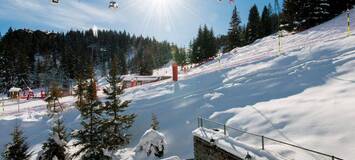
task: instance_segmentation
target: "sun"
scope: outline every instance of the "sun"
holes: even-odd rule
[[[136,5],[138,5],[142,13],[143,19],[142,25],[143,33],[145,29],[146,29],[154,27],[154,28],[159,29],[166,32],[170,32],[174,29],[175,25],[173,21],[180,13],[178,13],[182,10],[181,8],[184,0],[136,0]]]

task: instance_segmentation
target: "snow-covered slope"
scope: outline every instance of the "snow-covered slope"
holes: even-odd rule
[[[163,84],[140,87],[127,92],[125,98],[134,100],[130,112],[138,113],[138,118],[131,133],[140,133],[148,127],[151,112],[157,113],[161,124],[161,128],[167,137],[169,146],[168,153],[176,154],[184,158],[192,158],[193,149],[191,131],[197,127],[196,120],[198,116],[208,117],[228,125],[307,147],[347,159],[352,159],[354,155],[355,141],[351,139],[355,133],[354,124],[348,123],[355,118],[355,111],[352,107],[355,103],[355,36],[346,37],[346,16],[343,14],[328,22],[303,32],[293,35],[289,35],[282,38],[282,55],[278,54],[278,41],[276,36],[266,37],[251,45],[237,49],[230,53],[223,55],[220,63],[213,61],[194,69],[187,74],[180,74],[182,80]],[[283,146],[269,145],[267,148],[280,155],[290,159],[311,159],[315,157],[319,159],[324,158]],[[245,137],[243,142],[259,147],[261,141]],[[355,16],[352,9],[351,15]],[[355,28],[353,23],[351,28]]]
[[[129,112],[137,113],[138,117],[131,130],[133,137],[130,148],[139,142],[140,137],[150,126],[151,113],[157,113],[161,131],[166,136],[168,146],[166,156],[177,155],[182,158],[193,158],[192,132],[197,126],[197,117],[202,116],[239,128],[324,152],[346,159],[354,159],[355,141],[352,137],[355,133],[355,124],[351,123],[355,118],[355,111],[353,107],[355,103],[355,36],[346,37],[346,16],[343,14],[328,22],[303,32],[292,35],[287,35],[282,38],[282,56],[278,52],[278,41],[276,36],[270,36],[259,40],[251,45],[236,49],[232,52],[223,55],[220,62],[212,61],[193,69],[186,74],[181,74],[178,82],[166,81],[128,89],[123,98],[133,100]],[[23,126],[31,144],[36,144],[46,139],[48,125],[47,118],[43,117],[37,121],[23,122]],[[266,149],[279,157],[283,157],[287,159],[326,159],[325,157],[321,157],[282,146],[266,143]],[[0,120],[0,137],[7,137],[15,123],[22,119],[8,119],[9,115],[1,115]],[[72,129],[79,126],[79,113],[73,109],[64,114],[65,125]],[[260,141],[230,132],[231,136],[236,137],[245,144],[259,146]],[[0,138],[0,151],[4,144],[8,142],[9,138]],[[351,18],[355,16],[355,10],[351,10]],[[353,22],[351,28],[355,30],[355,26]],[[354,17],[350,21],[355,21]]]

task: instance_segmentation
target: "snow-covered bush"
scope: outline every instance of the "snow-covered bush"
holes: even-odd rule
[[[167,144],[165,136],[161,133],[155,130],[151,129],[149,129],[144,133],[135,149],[136,152],[144,152],[147,154],[147,158],[148,157],[152,154],[157,157],[163,157],[165,149]]]

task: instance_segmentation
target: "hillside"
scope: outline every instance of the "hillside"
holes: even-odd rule
[[[181,75],[182,79],[176,83],[168,82],[164,84],[140,87],[127,92],[125,98],[135,100],[130,111],[140,115],[132,132],[138,134],[148,127],[151,112],[157,113],[161,122],[161,128],[167,137],[169,146],[169,152],[187,158],[192,158],[192,138],[191,131],[197,127],[196,119],[198,116],[209,117],[222,123],[225,122],[231,126],[266,135],[327,153],[333,154],[346,159],[351,159],[354,142],[351,138],[354,132],[351,128],[355,126],[347,122],[355,118],[355,112],[351,107],[354,102],[355,53],[354,36],[346,37],[346,16],[344,14],[324,24],[294,35],[288,35],[282,38],[282,51],[283,55],[279,55],[277,46],[278,42],[276,36],[270,36],[260,40],[251,45],[236,49],[232,52],[223,55],[220,63],[213,61],[194,69],[185,75]],[[288,148],[280,148],[276,146],[272,150],[288,158],[300,159],[300,156],[307,156],[302,152],[283,151]],[[245,139],[251,144],[260,145],[252,139]],[[351,15],[355,14],[353,9]]]
[[[141,136],[150,126],[151,113],[157,113],[161,131],[167,137],[168,151],[166,156],[178,155],[182,158],[193,158],[192,132],[197,126],[197,117],[202,116],[238,128],[314,149],[346,159],[352,159],[355,141],[352,137],[355,133],[355,124],[350,123],[355,117],[355,111],[352,107],[355,102],[355,35],[346,37],[346,15],[342,14],[334,19],[321,25],[293,35],[289,34],[282,37],[282,54],[278,53],[278,41],[277,36],[273,35],[259,40],[251,45],[236,49],[223,55],[220,62],[216,61],[211,61],[201,66],[194,68],[186,74],[181,73],[179,82],[166,81],[128,89],[122,98],[134,100],[128,112],[136,113],[138,116],[131,130],[133,137],[130,147],[136,146]],[[0,151],[8,139],[8,135],[16,122],[21,121],[29,141],[34,145],[46,139],[48,124],[48,118],[38,110],[32,108],[45,106],[32,101],[24,104],[30,109],[19,114],[11,114],[9,110],[0,116],[0,125],[5,127],[0,131],[0,136],[5,138],[0,139]],[[325,158],[275,145],[267,145],[267,149],[281,159],[318,159]],[[79,126],[79,113],[74,109],[69,109],[64,114],[65,125],[72,129]],[[244,143],[259,146],[256,140],[246,136],[230,133]],[[63,99],[69,104],[74,101],[74,97],[67,97]],[[6,106],[15,110],[17,104]],[[355,18],[355,10],[351,10],[351,16]],[[38,149],[39,145],[35,145],[33,149]],[[354,22],[350,28],[355,29]],[[30,112],[32,118],[27,118]]]

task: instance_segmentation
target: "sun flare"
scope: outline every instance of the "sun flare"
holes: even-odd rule
[[[176,25],[174,23],[173,19],[180,15],[180,14],[184,9],[186,5],[187,5],[185,0],[137,0],[137,5],[139,5],[140,10],[144,18],[142,24],[143,22],[142,29],[144,33],[147,28],[153,28],[158,29],[165,32],[170,32],[175,29],[176,29]]]

